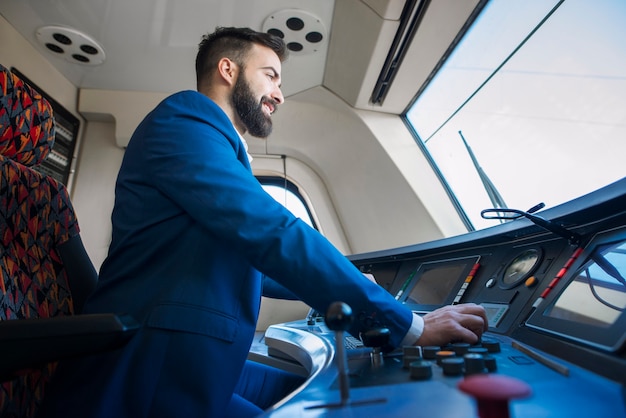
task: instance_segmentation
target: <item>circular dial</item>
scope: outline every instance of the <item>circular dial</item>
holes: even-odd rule
[[[507,266],[504,271],[502,277],[502,283],[504,288],[510,288],[515,286],[528,278],[539,263],[540,259],[540,251],[537,249],[529,249],[516,256]]]

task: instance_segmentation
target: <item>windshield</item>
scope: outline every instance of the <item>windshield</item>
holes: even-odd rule
[[[626,49],[626,2],[622,0],[573,0],[557,1],[535,0],[491,0],[484,8],[442,67],[405,115],[417,138],[465,219],[469,229],[479,229],[495,225],[498,221],[482,219],[480,213],[484,208],[505,207],[526,210],[543,201],[549,208],[593,191],[626,176]]]

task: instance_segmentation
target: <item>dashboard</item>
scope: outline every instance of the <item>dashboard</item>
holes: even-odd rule
[[[505,416],[504,411],[518,417],[626,416],[626,178],[600,190],[560,206],[542,211],[539,224],[525,217],[507,221],[487,229],[423,244],[352,256],[351,260],[362,272],[372,274],[380,285],[415,312],[424,314],[444,305],[471,302],[483,305],[488,313],[489,329],[480,343],[473,346],[452,343],[441,347],[405,347],[384,355],[360,343],[346,345],[355,338],[329,329],[322,315],[312,315],[299,321],[270,326],[264,335],[268,353],[265,361],[271,363],[272,358],[300,365],[308,378],[305,384],[266,413],[268,417],[290,417],[415,416],[444,417]],[[345,357],[345,373],[337,365]],[[347,386],[342,388],[342,375]]]

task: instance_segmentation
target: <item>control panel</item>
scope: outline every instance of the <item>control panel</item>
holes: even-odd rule
[[[455,343],[443,346],[406,347],[381,356],[372,346],[346,349],[347,379],[343,384],[337,355],[328,364],[326,357],[314,360],[319,362],[319,372],[313,375],[307,386],[278,407],[267,412],[267,417],[352,417],[356,415],[386,417],[423,416],[434,417],[573,417],[599,416],[626,417],[626,411],[622,385],[508,337],[488,332],[479,344]],[[303,321],[270,327],[266,335],[267,344],[272,347],[278,345],[283,352],[295,358],[301,357],[303,348],[316,346],[289,332],[310,328],[310,337],[323,339],[323,344],[334,346],[336,337],[328,328],[318,325],[312,326]],[[481,409],[494,411],[495,415],[478,415]]]
[[[266,413],[272,417],[370,416],[487,417],[575,417],[599,416],[626,417],[626,189],[626,178],[578,201],[547,212],[539,224],[520,219],[485,230],[443,240],[404,248],[354,256],[350,259],[364,273],[372,274],[378,283],[399,301],[418,314],[425,314],[444,305],[470,302],[483,305],[489,318],[489,330],[477,345],[454,342],[443,346],[403,347],[385,355],[380,350],[389,337],[383,324],[364,333],[360,341],[347,334],[333,313],[340,312],[345,316],[348,309],[339,309],[291,323],[271,326],[265,334],[266,343],[292,359],[307,359],[309,378],[306,385]]]

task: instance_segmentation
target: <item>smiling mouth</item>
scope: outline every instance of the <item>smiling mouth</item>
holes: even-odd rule
[[[275,111],[276,109],[276,105],[274,101],[266,99],[262,101],[262,105],[267,111],[268,115],[272,115]]]

